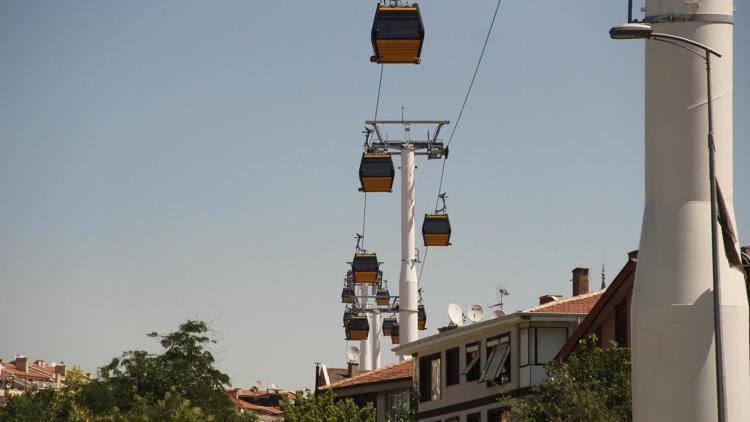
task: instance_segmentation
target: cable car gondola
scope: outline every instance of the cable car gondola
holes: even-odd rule
[[[449,218],[447,214],[425,214],[423,222],[422,231],[424,243],[425,246],[447,246],[451,245],[450,241],[451,229]]]
[[[350,287],[345,287],[342,289],[341,298],[341,302],[344,303],[354,303],[356,299],[354,288]]]
[[[419,303],[418,308],[418,330],[426,330],[426,322],[427,318],[425,309],[423,305]]]
[[[387,317],[383,319],[382,327],[382,331],[384,336],[391,336],[392,334],[392,330],[395,325],[397,325],[397,319],[394,317]]]
[[[396,345],[400,343],[400,333],[399,324],[397,323],[391,327],[390,335],[392,342],[392,344]]]
[[[359,169],[359,176],[361,184],[360,191],[365,192],[391,192],[395,173],[394,165],[390,153],[386,152],[365,152],[362,156]]]
[[[358,252],[355,254],[351,264],[352,268],[354,283],[361,284],[367,284],[374,283],[378,280],[379,264],[376,253]]]
[[[343,316],[343,324],[345,328],[348,322],[352,317],[352,312],[350,309],[346,309]]]
[[[425,246],[450,246],[451,227],[446,207],[445,200],[447,197],[446,192],[439,195],[439,199],[443,201],[443,207],[436,210],[433,214],[427,213],[424,218],[422,229],[423,238]]]
[[[425,32],[418,4],[400,5],[398,1],[391,1],[391,5],[379,3],[375,15],[371,34],[371,38],[374,54],[369,60],[380,64],[419,64]]]
[[[390,303],[390,294],[388,289],[386,288],[380,288],[377,290],[376,297],[376,304],[379,306],[388,306]]]
[[[345,327],[346,336],[346,340],[365,340],[368,338],[369,330],[369,324],[367,316],[361,315],[359,316],[352,316],[349,320]]]

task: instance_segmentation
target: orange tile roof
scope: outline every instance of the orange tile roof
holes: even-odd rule
[[[43,366],[36,364],[30,364],[29,367],[30,370],[34,370],[50,376],[54,376],[55,372],[55,368],[53,367],[49,367]]]
[[[556,313],[565,313],[586,314],[590,312],[607,289],[603,289],[592,292],[576,296],[556,300],[524,310],[523,312]]]
[[[230,398],[235,405],[236,409],[243,409],[248,410],[260,415],[279,416],[283,416],[284,412],[278,408],[266,406],[255,405],[236,398],[230,395]]]
[[[373,370],[355,377],[346,379],[332,384],[328,386],[321,387],[321,389],[326,389],[330,388],[334,389],[389,381],[393,381],[405,379],[411,379],[413,374],[413,364],[411,360],[395,363],[376,370]]]
[[[27,378],[32,378],[42,380],[50,380],[51,376],[42,375],[42,374],[33,373],[29,371],[25,372],[18,370],[12,362],[10,363],[1,363],[3,371],[10,372],[13,376]]]

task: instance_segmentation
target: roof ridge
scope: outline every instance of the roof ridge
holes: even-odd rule
[[[353,382],[352,381],[366,376],[379,373],[385,370],[394,368],[394,367],[405,364],[410,362],[410,360],[403,360],[405,361],[395,362],[377,369],[366,371],[368,372],[361,373],[354,377],[348,378],[343,379],[329,385],[321,387],[326,389],[335,387],[340,384]]]
[[[561,299],[554,300],[541,305],[537,305],[533,307],[525,309],[520,312],[532,312],[559,304],[568,303],[575,300],[579,300],[588,298],[596,295],[600,295],[604,293],[608,288],[604,288],[583,294],[575,296],[566,297]]]

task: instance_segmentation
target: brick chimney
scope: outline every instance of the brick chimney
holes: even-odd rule
[[[562,295],[555,295],[547,294],[549,295],[540,296],[539,299],[539,305],[543,305],[551,302],[556,301],[562,298]]]
[[[347,374],[350,379],[359,375],[359,364],[356,362],[348,362],[348,372]]]
[[[54,372],[56,375],[63,376],[63,378],[66,374],[66,367],[64,363],[62,361],[54,366]]]
[[[17,355],[15,359],[15,365],[16,369],[22,372],[28,372],[28,358],[24,356],[21,355]]]
[[[590,269],[586,268],[579,267],[572,270],[573,277],[572,278],[572,295],[576,296],[588,293],[589,291],[589,270]]]

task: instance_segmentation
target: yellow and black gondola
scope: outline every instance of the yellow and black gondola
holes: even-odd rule
[[[352,268],[354,283],[359,284],[369,284],[377,282],[379,271],[379,264],[376,253],[358,252],[355,254],[351,264]]]
[[[422,304],[418,305],[418,330],[426,330],[426,323],[427,319],[426,312],[424,307]]]
[[[359,175],[361,186],[359,190],[363,192],[391,192],[395,174],[395,169],[390,153],[386,152],[365,152],[362,156],[359,169]]]
[[[390,303],[390,293],[388,289],[386,288],[379,288],[376,293],[376,304],[379,306],[388,306]]]
[[[392,344],[399,344],[400,342],[400,331],[399,324],[395,323],[391,328],[390,336],[392,341]]]
[[[369,330],[369,324],[367,316],[359,315],[361,316],[352,316],[347,323],[345,327],[346,337],[347,340],[365,340],[368,338]]]
[[[395,325],[397,325],[397,319],[394,317],[385,317],[383,320],[382,327],[382,331],[384,336],[391,336],[392,334],[392,330]]]
[[[388,5],[380,3],[376,10],[371,34],[371,38],[374,54],[370,60],[379,64],[419,64],[424,39],[425,31],[418,4],[404,5]]]
[[[427,246],[447,246],[451,245],[450,241],[451,231],[451,225],[447,214],[425,214],[423,222],[422,230],[424,245]]]
[[[356,299],[354,288],[350,287],[345,287],[342,289],[341,298],[341,302],[344,303],[354,303]]]

